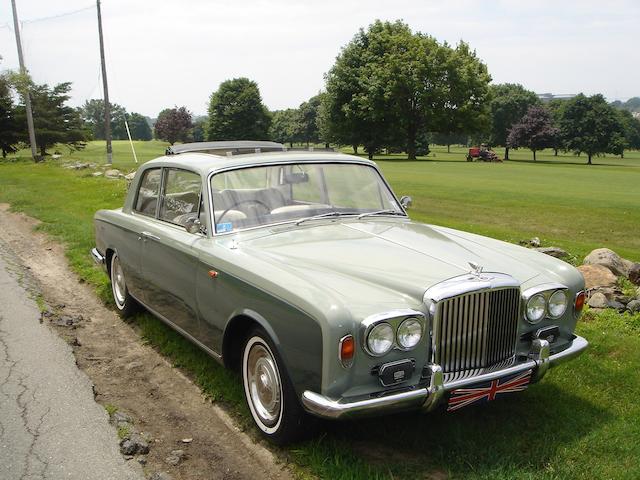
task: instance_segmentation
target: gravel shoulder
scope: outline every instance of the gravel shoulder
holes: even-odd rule
[[[6,204],[0,204],[0,249],[10,253],[13,262],[28,271],[44,300],[63,321],[53,322],[64,326],[54,327],[72,347],[78,367],[85,372],[93,384],[96,401],[104,406],[113,405],[131,418],[134,429],[148,441],[151,451],[141,459],[147,476],[166,471],[175,479],[289,479],[292,475],[286,466],[278,462],[272,453],[238,429],[224,410],[204,399],[199,388],[152,348],[143,344],[133,328],[121,321],[117,314],[104,306],[90,287],[79,282],[77,277],[69,270],[62,246],[45,235],[34,231],[37,221],[24,215],[9,212]],[[175,462],[175,450],[181,450],[179,461]]]

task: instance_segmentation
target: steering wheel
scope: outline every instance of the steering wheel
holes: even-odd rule
[[[228,212],[232,210],[236,207],[245,203],[259,204],[264,207],[267,211],[271,211],[270,207],[263,202],[259,200],[255,199],[246,199],[234,203],[226,209],[223,212],[216,220],[216,223],[220,223],[222,219]]]

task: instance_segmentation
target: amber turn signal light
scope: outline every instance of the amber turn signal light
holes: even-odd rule
[[[574,310],[576,314],[577,315],[578,315],[582,312],[584,305],[586,297],[585,293],[586,292],[582,291],[576,295],[575,299]]]
[[[339,358],[343,366],[347,368],[351,367],[355,353],[355,341],[353,335],[347,335],[340,340],[339,349]]]

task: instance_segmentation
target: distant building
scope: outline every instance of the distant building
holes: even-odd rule
[[[557,94],[547,93],[543,93],[541,94],[537,94],[538,98],[542,101],[546,103],[552,100],[568,100],[576,96],[576,94]]]

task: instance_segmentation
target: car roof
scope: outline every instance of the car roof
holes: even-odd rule
[[[168,155],[151,160],[144,165],[145,169],[155,167],[167,167],[182,168],[195,171],[204,176],[212,172],[237,168],[283,163],[312,162],[334,162],[357,163],[375,166],[375,162],[357,156],[334,152],[293,151],[289,152],[271,152],[225,156],[203,153],[187,153]]]

